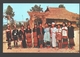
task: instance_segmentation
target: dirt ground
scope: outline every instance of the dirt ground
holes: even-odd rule
[[[63,49],[65,48],[60,49],[48,48],[20,48],[22,47],[15,48],[13,46],[13,42],[12,40],[11,45],[13,48],[11,49],[7,49],[7,44],[5,35],[5,31],[3,31],[3,53],[79,53],[79,30],[76,30],[74,31],[75,35],[74,39],[75,43],[75,48],[74,46],[75,49],[74,50],[67,48],[69,49]],[[18,43],[20,46],[21,42],[21,41],[19,41]]]

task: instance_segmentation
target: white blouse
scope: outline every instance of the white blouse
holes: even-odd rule
[[[67,32],[68,28],[66,27],[62,27],[62,36],[67,36]]]

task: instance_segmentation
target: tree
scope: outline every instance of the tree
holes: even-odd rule
[[[59,8],[65,8],[65,6],[61,4],[60,3]]]
[[[29,23],[29,19],[27,18],[26,18],[26,22],[27,20],[26,25],[30,24]]]
[[[9,4],[5,12],[6,16],[5,17],[10,23],[15,21],[14,20],[13,18],[15,14],[14,15],[13,9]]]
[[[27,21],[30,19],[26,18],[26,22]]]
[[[43,13],[43,7],[42,9],[40,4],[39,6],[37,5],[36,5],[29,10],[31,11],[36,11],[41,12],[42,11]]]

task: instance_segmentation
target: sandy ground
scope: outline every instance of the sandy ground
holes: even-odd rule
[[[11,45],[13,47],[10,51],[10,49],[7,49],[7,44],[5,35],[5,31],[3,31],[3,53],[79,53],[79,30],[76,30],[74,31],[75,35],[75,39],[74,37],[75,45],[74,49],[75,48],[74,50],[67,48],[69,49],[63,49],[65,48],[60,49],[48,48],[20,48],[22,47],[14,48],[13,46],[13,42],[12,40]],[[18,43],[20,46],[21,42],[21,41],[19,41]]]

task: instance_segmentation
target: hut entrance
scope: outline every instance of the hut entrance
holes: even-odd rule
[[[64,22],[68,22],[68,20],[66,19],[48,19],[50,18],[46,19],[46,22],[51,24],[53,22],[61,23]]]
[[[38,18],[34,20],[34,24],[35,24],[39,25],[41,22],[42,24],[42,22],[41,18]]]

